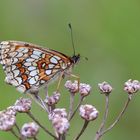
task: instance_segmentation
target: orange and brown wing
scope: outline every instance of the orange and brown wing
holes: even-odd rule
[[[14,86],[21,92],[26,92],[30,90],[35,87],[35,88],[39,88],[43,84],[47,83],[60,72],[64,69],[63,65],[64,63],[66,67],[67,66],[71,64],[69,57],[61,53],[48,49],[43,49],[43,48],[33,44],[29,43],[22,42],[16,41],[4,41],[0,43],[0,63],[2,64],[6,74],[6,82]]]

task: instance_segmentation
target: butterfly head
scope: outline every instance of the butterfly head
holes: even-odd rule
[[[75,64],[79,62],[80,60],[80,54],[76,54],[78,55],[73,55],[71,58],[72,63]]]

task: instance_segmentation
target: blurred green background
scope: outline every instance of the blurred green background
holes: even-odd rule
[[[74,40],[76,48],[76,52],[81,54],[82,57],[80,62],[73,71],[73,73],[80,76],[81,82],[89,83],[93,88],[91,95],[83,102],[95,105],[100,112],[99,118],[94,122],[92,122],[80,140],[93,140],[96,131],[101,121],[104,109],[104,95],[99,94],[97,85],[99,82],[106,81],[112,85],[114,89],[110,99],[110,109],[107,124],[108,125],[113,121],[121,109],[124,103],[127,98],[127,94],[123,92],[123,85],[125,81],[131,78],[140,80],[140,66],[139,62],[140,50],[140,1],[136,0],[119,0],[115,1],[109,0],[69,0],[71,1],[63,0],[0,0],[0,40],[19,40],[33,43],[57,50],[71,56],[73,54],[68,23],[71,22],[73,27],[74,35]],[[138,93],[133,99],[125,115],[118,125],[111,131],[104,136],[102,140],[111,140],[117,138],[121,140],[125,139],[130,140],[138,140],[140,136],[139,129],[140,131],[140,115],[139,111],[140,99]],[[13,87],[5,84],[4,80],[5,76],[1,65],[0,68],[0,111],[11,105],[15,102],[15,100],[21,96],[28,97],[27,95],[22,95],[16,91]],[[72,121],[70,130],[68,134],[68,140],[72,140],[73,138],[79,131],[83,122],[77,114],[76,118]],[[36,117],[43,123],[50,128],[50,124],[47,120],[47,116],[38,106],[34,104],[32,110]],[[59,107],[67,107],[68,109],[69,96],[63,86],[61,88],[62,94],[62,98],[59,104]],[[18,120],[17,121],[20,126],[26,122],[31,121],[26,115],[21,114],[17,116]],[[0,140],[16,139],[10,133],[0,132]],[[52,139],[41,131],[38,136],[39,140]],[[49,90],[50,93],[55,90],[56,84],[53,84]],[[88,62],[83,58],[88,57]],[[78,101],[78,97],[76,97],[76,101]]]

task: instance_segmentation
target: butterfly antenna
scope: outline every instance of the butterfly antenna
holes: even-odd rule
[[[70,29],[71,33],[71,38],[72,44],[74,55],[75,57],[75,49],[73,37],[73,30],[71,24],[69,23],[68,25]]]

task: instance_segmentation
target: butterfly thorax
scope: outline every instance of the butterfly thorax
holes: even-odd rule
[[[72,63],[75,64],[79,62],[80,60],[80,54],[76,54],[78,55],[74,55],[70,58]]]

